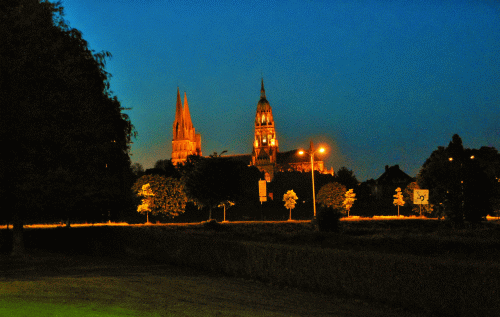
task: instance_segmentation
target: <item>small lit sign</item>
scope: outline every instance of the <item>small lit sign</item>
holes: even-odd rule
[[[425,189],[415,189],[414,192],[413,203],[416,204],[429,204],[428,200],[429,198],[429,190]]]
[[[267,197],[267,193],[266,182],[267,184],[266,180],[259,180],[259,196],[262,197]]]

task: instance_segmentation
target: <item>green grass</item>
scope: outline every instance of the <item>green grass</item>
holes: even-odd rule
[[[322,233],[315,231],[308,222],[275,222],[225,223],[209,228],[202,224],[182,225],[141,226],[34,229],[25,230],[25,239],[28,251],[43,249],[52,251],[51,256],[16,260],[0,255],[0,316],[300,316],[312,311],[322,303],[308,298],[308,308],[304,306],[304,293],[297,295],[294,301],[301,304],[277,305],[276,301],[286,302],[289,297],[282,297],[279,291],[245,285],[232,286],[247,289],[234,298],[235,289],[226,289],[232,282],[222,279],[215,286],[213,280],[191,273],[181,278],[172,271],[157,271],[155,266],[143,267],[141,263],[131,263],[125,256],[128,246],[136,253],[131,256],[149,256],[158,254],[158,259],[162,259],[162,251],[176,252],[176,245],[183,245],[192,236],[194,244],[202,246],[216,239],[220,248],[227,247],[239,247],[234,243],[223,244],[225,240],[267,242],[271,243],[255,249],[272,252],[272,247],[280,244],[293,245],[315,254],[326,248],[361,251],[375,251],[378,258],[384,258],[383,253],[418,255],[428,257],[463,259],[474,261],[474,265],[485,260],[498,262],[500,258],[500,228],[497,223],[489,222],[473,228],[452,229],[443,221],[414,219],[410,220],[375,220],[343,222],[340,233]],[[276,261],[285,261],[275,269],[281,271],[288,261],[294,259],[296,248],[286,248],[291,254],[276,251]],[[305,276],[309,276],[307,269],[315,264],[300,266]],[[340,303],[331,306],[318,308],[317,313],[325,312]],[[187,253],[186,258],[190,256],[196,259],[200,255]],[[238,256],[239,249],[235,249],[231,256]],[[295,314],[295,309],[302,309],[302,313]],[[214,251],[206,245],[207,253]],[[4,276],[3,272],[10,272],[11,276]],[[108,260],[102,256],[114,256]],[[384,259],[379,265],[388,263]]]
[[[31,280],[0,281],[0,316],[100,316],[233,316],[274,316],[273,312],[265,309],[247,309],[229,304],[225,307],[221,304],[221,300],[212,301],[205,296],[212,291],[212,287],[204,276],[193,276],[189,278],[166,276],[144,273],[134,273],[115,276],[98,276],[84,277],[80,276],[35,278]],[[192,302],[188,301],[190,296],[193,296]]]
[[[31,251],[32,255],[22,259],[11,259],[0,256],[0,316],[44,317],[49,316],[189,316],[293,316],[372,316],[376,317],[387,316],[394,317],[398,316],[413,317],[423,315],[353,298],[341,298],[330,295],[287,288],[281,288],[249,280],[232,278],[216,274],[201,273],[194,270],[159,264],[153,262],[109,257],[105,258],[101,257],[74,255],[70,256],[43,252]]]

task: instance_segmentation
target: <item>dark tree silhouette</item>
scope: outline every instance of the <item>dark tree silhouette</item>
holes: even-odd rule
[[[134,163],[131,165],[132,173],[138,178],[144,175],[145,171],[143,167],[140,163]]]
[[[345,167],[341,167],[337,172],[334,177],[335,177],[335,182],[339,183],[343,185],[348,189],[352,189],[356,188],[357,185],[358,187],[358,181],[353,171],[348,169]]]
[[[420,188],[429,189],[429,202],[437,208],[443,208],[446,218],[456,223],[461,223],[465,220],[471,222],[479,222],[488,214],[492,214],[494,201],[498,186],[497,173],[500,169],[500,157],[495,148],[465,149],[459,136],[455,134],[447,148],[438,147],[425,162],[417,178]]]
[[[3,152],[0,161],[1,177],[0,194],[10,200],[9,210],[14,226],[13,254],[23,252],[22,235],[23,222],[33,217],[42,218],[58,217],[73,218],[83,216],[83,207],[95,206],[97,211],[108,213],[117,202],[130,201],[132,177],[128,152],[131,138],[134,134],[133,126],[117,100],[109,90],[108,73],[104,70],[106,58],[111,57],[108,52],[95,53],[90,50],[78,30],[70,28],[63,19],[63,9],[61,4],[35,0],[13,0],[0,3],[0,99],[2,103],[0,117],[2,129],[0,144]]]
[[[162,175],[168,177],[172,177],[178,179],[180,179],[181,175],[179,170],[175,167],[171,160],[172,159],[165,159],[163,160],[159,160],[155,163],[154,167],[151,171],[149,170],[146,171],[146,174],[153,174]]]
[[[217,207],[222,203],[226,201],[232,201],[237,203],[245,200],[248,194],[247,186],[255,187],[255,195],[258,195],[257,186],[260,173],[253,168],[248,167],[245,163],[229,158],[214,155],[207,158],[201,157],[194,162],[193,165],[184,171],[182,178],[187,196],[201,208],[206,207],[209,209],[209,220],[212,219],[212,209]]]

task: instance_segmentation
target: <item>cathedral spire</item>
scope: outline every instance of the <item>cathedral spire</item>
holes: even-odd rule
[[[254,148],[252,154],[252,165],[257,166],[259,170],[265,172],[266,180],[270,181],[273,177],[277,161],[278,145],[278,141],[276,137],[275,126],[271,107],[266,97],[263,80],[263,77],[261,80],[261,94],[260,99],[257,104],[257,108],[255,120],[255,129]]]
[[[184,105],[183,109],[184,113],[184,121],[186,129],[192,129],[193,127],[189,109],[186,91],[184,94]]]
[[[261,99],[266,99],[264,85],[263,80],[263,76],[261,79]]]
[[[179,86],[177,90],[176,108],[176,120],[182,118],[182,104],[180,95]]]
[[[183,114],[183,109],[179,90],[179,86],[177,90],[176,111],[173,127],[174,138],[182,138],[183,136],[184,125]]]
[[[186,162],[187,158],[191,155],[195,155],[202,156],[201,147],[201,135],[195,133],[195,129],[192,124],[190,112],[188,104],[186,91],[184,94],[184,105],[182,102],[178,86],[177,90],[176,109],[175,119],[173,125],[172,154],[172,163],[175,165]]]

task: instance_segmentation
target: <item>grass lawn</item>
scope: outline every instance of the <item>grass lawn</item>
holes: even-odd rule
[[[500,262],[500,222],[496,220],[484,222],[473,226],[465,226],[461,228],[454,228],[447,222],[434,219],[407,218],[395,219],[355,219],[341,220],[339,232],[319,232],[314,230],[309,221],[243,222],[236,222],[218,223],[214,226],[210,226],[198,224],[180,225],[159,225],[163,230],[202,236],[209,238],[231,239],[269,243],[287,244],[326,248],[332,248],[345,250],[368,251],[393,254],[405,254],[429,257],[473,261],[485,261]]]
[[[113,247],[118,244],[123,244],[120,234],[127,234],[131,229],[67,228],[30,228],[25,231],[27,255],[21,258],[12,258],[5,252],[0,255],[0,316],[366,316],[421,316],[425,315],[373,302],[271,285],[259,282],[213,274],[201,273],[194,270],[124,256],[118,252],[102,253],[106,245]],[[142,229],[138,226],[129,226],[160,235],[164,230],[168,235],[179,233],[207,238],[228,239],[329,248],[399,254],[412,254],[427,257],[438,257],[472,261],[500,261],[500,224],[494,220],[474,227],[452,228],[446,223],[438,220],[410,219],[397,220],[375,219],[342,221],[340,232],[324,233],[314,231],[309,221],[273,222],[239,222],[219,223],[214,226],[202,224],[149,225]],[[6,245],[10,234],[5,230],[1,230],[0,240]],[[143,242],[148,243],[148,234]]]
[[[253,281],[197,272],[193,270],[139,260],[107,257],[97,257],[78,255],[64,255],[31,250],[25,258],[15,259],[6,256],[0,257],[0,316],[199,316],[408,316],[424,316],[424,315],[357,299],[336,297],[331,295],[303,291],[291,288],[284,288]]]

